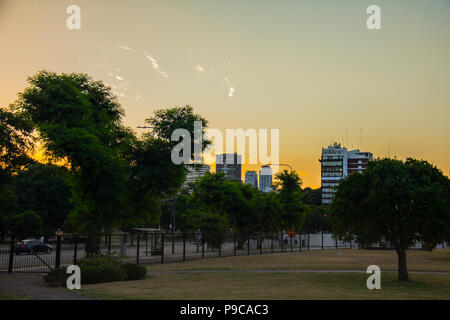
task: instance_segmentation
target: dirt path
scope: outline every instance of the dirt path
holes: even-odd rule
[[[35,300],[94,300],[94,299],[72,292],[67,289],[50,287],[45,284],[43,280],[43,274],[29,274],[11,273],[13,274],[0,273],[0,290],[8,292],[12,294],[21,296]]]

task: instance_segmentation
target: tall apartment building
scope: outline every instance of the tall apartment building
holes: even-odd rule
[[[349,150],[336,143],[326,148],[322,148],[322,153],[320,161],[321,163],[321,176],[322,198],[322,204],[327,205],[331,203],[334,196],[335,188],[343,178],[354,172],[362,172],[367,166],[368,161],[373,159],[372,153],[368,152],[361,152],[358,150]]]
[[[256,171],[246,171],[245,176],[245,184],[249,184],[255,187],[256,188],[258,188],[258,177]]]
[[[210,166],[209,166],[205,164],[198,164],[196,165],[187,165],[186,167],[188,171],[186,178],[186,184],[192,183],[196,181],[201,177],[205,175],[206,172],[210,172]]]
[[[216,172],[224,172],[228,180],[241,180],[241,156],[236,153],[231,154],[221,154],[216,156]]]
[[[262,166],[259,172],[259,190],[264,192],[268,192],[272,191],[272,170],[270,166],[264,165],[266,166]]]

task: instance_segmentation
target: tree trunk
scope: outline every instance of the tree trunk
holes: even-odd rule
[[[101,236],[95,235],[89,235],[86,240],[85,248],[87,257],[92,257],[100,254],[100,248]]]
[[[409,281],[409,279],[407,267],[406,254],[406,250],[403,248],[399,248],[401,249],[397,249],[398,259],[398,281],[401,282],[405,282]]]
[[[244,244],[247,239],[248,238],[244,237],[239,236],[237,240],[237,244],[236,249],[240,249],[243,250],[244,248]]]

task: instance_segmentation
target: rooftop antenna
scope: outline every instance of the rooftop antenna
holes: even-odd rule
[[[390,158],[390,145],[388,142],[388,158]]]

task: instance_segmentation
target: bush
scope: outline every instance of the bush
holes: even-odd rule
[[[137,280],[144,279],[147,271],[144,266],[129,263],[123,264],[118,260],[108,255],[106,256],[101,256],[89,258],[85,258],[80,261],[79,265],[81,272],[81,284],[90,284],[106,282],[129,280]],[[65,286],[67,279],[70,275],[66,273],[67,268],[54,269],[44,276],[44,281],[53,286]]]
[[[51,286],[65,286],[66,284],[67,279],[70,275],[66,273],[67,268],[63,267],[65,268],[60,268],[52,270],[48,274],[44,276],[44,281],[48,283]]]
[[[122,268],[125,272],[126,274],[126,280],[137,280],[144,279],[146,275],[147,271],[147,270],[144,266],[135,264],[127,263],[126,264],[122,264]]]
[[[86,258],[81,260],[79,266],[81,270],[81,280],[82,284],[91,284],[96,283],[118,281],[125,280],[127,275],[125,271],[122,267],[121,262],[109,256],[105,256],[103,257],[98,257]]]

